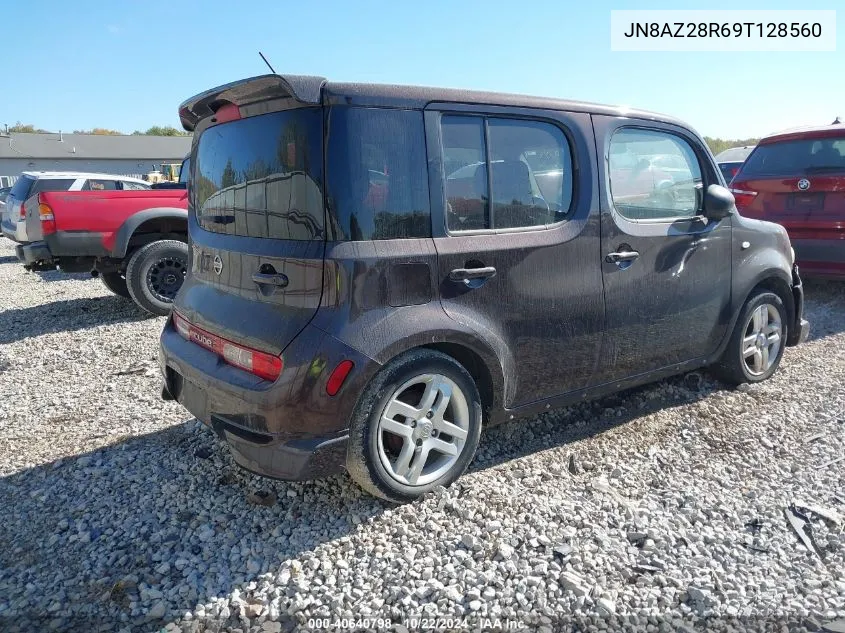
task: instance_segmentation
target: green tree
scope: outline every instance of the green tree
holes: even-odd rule
[[[104,135],[123,135],[120,131],[113,130],[105,128],[94,128],[90,130],[74,130],[73,134],[81,134]]]
[[[180,130],[172,126],[152,126],[144,132],[137,130],[133,132],[133,135],[169,136],[190,136],[191,134],[182,130]]]
[[[713,154],[716,155],[729,148],[747,146],[754,146],[759,142],[759,138],[733,139],[725,139],[708,137],[704,137],[705,141]]]
[[[35,128],[35,126],[31,124],[23,124],[18,120],[15,125],[9,127],[7,132],[26,133],[45,133],[48,131],[40,128]]]

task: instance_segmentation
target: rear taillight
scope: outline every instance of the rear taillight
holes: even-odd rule
[[[42,227],[42,234],[51,234],[56,232],[56,226],[53,212],[50,206],[41,202],[38,207],[39,211],[39,215]]]
[[[734,196],[737,209],[741,211],[751,205],[758,194],[754,191],[743,190],[735,188],[731,188],[730,191]]]
[[[266,380],[275,381],[280,375],[283,367],[283,363],[280,357],[262,352],[239,345],[197,327],[179,315],[174,311],[172,319],[177,332],[185,339],[197,344],[217,354],[227,363],[254,374]]]

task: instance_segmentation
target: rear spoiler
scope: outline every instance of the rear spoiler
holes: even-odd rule
[[[327,81],[324,77],[311,76],[268,74],[238,81],[220,86],[194,96],[182,103],[179,108],[179,115],[183,128],[187,131],[193,131],[199,121],[213,115],[223,106],[233,105],[239,108],[261,102],[276,99],[289,98],[306,105],[316,105],[320,103],[322,88]]]

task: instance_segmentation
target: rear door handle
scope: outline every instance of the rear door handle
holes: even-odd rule
[[[496,272],[495,267],[489,266],[488,267],[470,268],[462,268],[454,269],[450,272],[449,277],[450,280],[456,282],[467,282],[473,280],[485,280],[495,276]]]
[[[625,262],[631,262],[639,258],[640,254],[636,251],[620,251],[608,253],[605,258],[607,263],[612,263],[619,264]]]
[[[283,288],[287,286],[289,282],[288,277],[283,274],[261,273],[256,273],[251,276],[253,281],[260,286],[265,285],[269,285],[281,288]]]

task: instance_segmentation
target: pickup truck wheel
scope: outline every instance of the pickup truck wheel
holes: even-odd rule
[[[114,294],[126,298],[131,298],[127,285],[126,278],[118,272],[111,272],[107,273],[101,273],[100,276],[105,286]]]
[[[160,240],[146,245],[138,250],[130,257],[126,270],[127,287],[131,297],[139,307],[152,314],[162,316],[169,314],[173,299],[183,283],[188,264],[188,245],[178,240]]]

